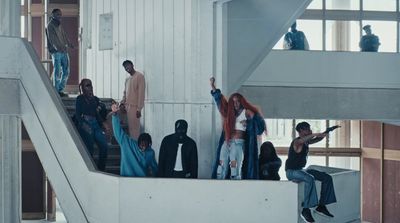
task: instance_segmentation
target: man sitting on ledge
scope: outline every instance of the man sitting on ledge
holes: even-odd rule
[[[338,126],[329,128],[323,133],[312,133],[309,123],[305,122],[300,122],[296,127],[299,137],[293,140],[290,146],[285,168],[288,180],[299,182],[304,182],[304,200],[302,204],[303,208],[301,216],[306,222],[315,222],[311,213],[310,208],[318,206],[316,207],[315,212],[324,216],[333,218],[334,216],[330,213],[326,207],[326,205],[336,202],[336,198],[333,184],[332,177],[326,173],[311,169],[303,169],[306,165],[309,148],[308,144],[313,144],[319,142],[326,136],[328,132],[336,128]],[[315,184],[315,180],[321,181],[321,194],[319,202]]]

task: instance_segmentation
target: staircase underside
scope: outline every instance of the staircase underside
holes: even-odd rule
[[[400,79],[398,75],[400,55],[392,53],[331,52],[313,51],[291,51],[277,50],[271,52],[243,85],[240,90],[251,101],[261,107],[265,116],[269,118],[293,118],[316,119],[354,119],[383,120],[395,123],[400,119]]]

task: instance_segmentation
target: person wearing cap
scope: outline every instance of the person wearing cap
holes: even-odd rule
[[[371,26],[369,25],[365,25],[363,28],[364,32],[365,30],[366,35],[362,36],[361,40],[360,41],[359,46],[362,52],[377,52],[380,45],[379,38],[379,37],[373,34],[372,35]]]
[[[168,178],[198,178],[198,156],[196,142],[191,138],[187,134],[188,124],[185,120],[181,119],[175,122],[175,133],[169,135],[164,138],[161,143],[159,155],[158,176]]]
[[[300,216],[307,222],[315,222],[311,213],[310,208],[316,207],[315,212],[324,216],[332,218],[335,217],[327,210],[326,205],[336,202],[336,199],[332,177],[327,173],[312,169],[302,169],[306,166],[309,149],[309,145],[316,143],[322,140],[332,128],[328,128],[324,133],[313,133],[310,128],[310,124],[306,122],[297,123],[296,130],[299,136],[293,140],[289,148],[288,156],[285,167],[287,179],[296,182],[304,182],[304,199],[302,203],[303,209]],[[321,181],[321,193],[319,202],[315,184],[315,180]]]

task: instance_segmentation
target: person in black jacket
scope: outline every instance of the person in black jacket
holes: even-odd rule
[[[188,126],[187,122],[184,120],[177,120],[175,124],[175,133],[167,136],[163,138],[160,148],[158,170],[158,177],[179,178],[197,178],[198,174],[198,162],[197,147],[195,141],[186,135]]]
[[[278,173],[282,163],[281,159],[277,156],[276,151],[274,146],[271,142],[267,141],[261,145],[259,159],[259,169],[260,179],[265,180],[274,180],[279,181],[280,179],[279,173]]]
[[[90,79],[82,79],[79,85],[80,93],[76,100],[76,112],[75,116],[77,123],[77,128],[90,154],[93,156],[94,146],[95,141],[99,148],[99,159],[97,163],[98,170],[104,171],[106,163],[108,146],[105,134],[103,130],[109,128],[104,124],[105,118],[101,114],[104,107],[100,101],[99,98],[93,95],[93,87],[92,83]]]

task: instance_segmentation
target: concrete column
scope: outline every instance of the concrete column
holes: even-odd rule
[[[21,1],[15,0],[0,0],[0,37],[1,35],[5,36],[9,36],[20,37],[21,32],[20,28],[21,6]]]
[[[0,115],[0,205],[0,223],[21,222],[21,191],[20,186],[21,168],[21,125],[20,118],[16,116],[4,115]]]

